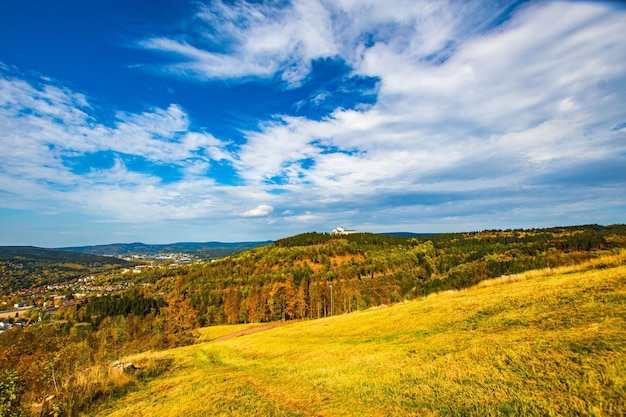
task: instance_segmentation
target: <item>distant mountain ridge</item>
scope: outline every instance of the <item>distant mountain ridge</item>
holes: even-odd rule
[[[441,233],[423,233],[403,232],[385,232],[380,234],[384,235],[402,237],[423,237],[432,236],[440,234]]]
[[[85,265],[92,264],[112,264],[125,266],[130,265],[125,261],[86,252],[70,251],[66,251],[58,249],[45,248],[30,246],[0,246],[0,262],[16,262],[16,261],[33,263],[40,262],[45,262],[52,263],[56,262],[77,263]]]
[[[78,278],[98,273],[118,271],[122,268],[127,268],[134,264],[115,257],[100,256],[91,254],[28,246],[0,246],[0,295],[6,295],[12,292],[27,288],[31,288],[71,281]]]
[[[220,257],[225,256],[271,243],[273,242],[269,241],[257,242],[182,242],[167,244],[146,244],[138,242],[132,243],[122,243],[102,245],[57,248],[58,250],[76,252],[97,255],[115,256],[132,255],[155,255],[161,253],[177,253],[179,252]]]

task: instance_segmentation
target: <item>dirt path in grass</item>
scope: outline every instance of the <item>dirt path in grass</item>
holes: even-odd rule
[[[219,341],[226,340],[242,336],[253,333],[269,330],[287,324],[287,321],[281,321],[277,322],[274,322],[263,325],[257,326],[251,328],[213,339],[212,341]]]

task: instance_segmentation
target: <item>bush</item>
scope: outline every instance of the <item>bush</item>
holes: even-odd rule
[[[17,373],[14,371],[4,371],[0,378],[0,417],[17,417],[25,415],[21,407],[21,401],[22,391]]]

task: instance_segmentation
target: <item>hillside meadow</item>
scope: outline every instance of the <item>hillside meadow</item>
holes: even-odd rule
[[[280,327],[223,340],[219,337],[247,329],[250,325],[218,326],[201,329],[202,343],[170,350],[144,353],[126,358],[145,372],[140,382],[103,401],[92,416],[208,416],[368,416],[513,415],[560,416],[565,415],[614,416],[626,414],[626,255],[621,253],[576,265],[533,271],[486,281],[465,290],[443,292],[400,304],[314,320],[288,323]]]

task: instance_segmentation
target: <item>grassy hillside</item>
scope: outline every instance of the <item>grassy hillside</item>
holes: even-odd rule
[[[626,254],[622,254],[591,260],[578,265],[531,272],[487,281],[468,289],[445,292],[386,308],[378,308],[318,320],[297,322],[262,332],[165,351],[143,354],[129,358],[139,366],[149,370],[161,363],[164,372],[129,388],[125,395],[102,404],[96,415],[110,416],[165,415],[295,416],[482,415],[625,415],[626,409]],[[219,326],[203,330],[206,341],[228,334],[228,327]]]

